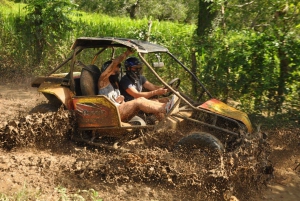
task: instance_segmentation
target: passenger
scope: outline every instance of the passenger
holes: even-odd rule
[[[150,82],[142,75],[141,76],[142,67],[142,63],[138,58],[134,57],[130,57],[125,60],[124,65],[126,69],[126,75],[123,76],[120,82],[120,90],[122,95],[124,95],[126,101],[132,100],[139,97],[150,98],[157,95],[162,95],[167,94],[168,90],[160,86],[155,85]],[[158,101],[162,102],[166,102],[170,99],[166,98],[162,98]],[[148,91],[146,92],[142,92],[143,88],[147,89]]]
[[[127,51],[111,61],[105,62],[102,68],[102,72],[98,81],[98,88],[99,90],[98,95],[106,95],[117,107],[122,121],[128,121],[137,114],[140,110],[146,113],[152,113],[159,117],[163,114],[168,113],[173,107],[177,97],[175,96],[167,103],[162,103],[146,99],[147,98],[141,97],[137,98],[133,100],[126,102],[124,100],[124,96],[121,95],[115,78],[119,75],[120,71],[120,63],[133,52],[128,47]]]

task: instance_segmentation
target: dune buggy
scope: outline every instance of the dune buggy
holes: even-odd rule
[[[242,134],[248,133],[252,133],[252,128],[248,115],[214,98],[193,72],[181,62],[165,47],[149,42],[131,39],[104,37],[79,37],[74,43],[71,48],[72,52],[68,58],[55,68],[46,76],[37,77],[32,83],[32,87],[37,87],[39,91],[48,99],[48,103],[39,105],[33,108],[32,112],[41,112],[56,111],[63,105],[65,109],[74,111],[76,115],[76,120],[79,132],[74,135],[73,139],[95,145],[99,144],[98,140],[104,136],[114,136],[123,139],[138,131],[157,130],[174,130],[182,132],[184,136],[175,146],[179,146],[186,147],[191,146],[202,147],[213,147],[214,149],[227,150],[234,149],[238,144]],[[140,60],[144,63],[144,73],[148,79],[169,89],[169,95],[174,94],[180,98],[176,104],[179,104],[179,111],[168,116],[162,121],[150,121],[154,116],[141,113],[128,122],[121,122],[118,110],[114,104],[106,97],[101,95],[97,95],[97,81],[101,73],[99,68],[106,61],[111,59],[125,51],[127,48],[134,48],[136,52],[134,56],[138,56]],[[171,80],[169,83],[164,80]]]

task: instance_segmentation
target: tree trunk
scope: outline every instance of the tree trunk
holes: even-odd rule
[[[287,79],[289,75],[288,76],[289,69],[288,71],[289,62],[284,51],[280,48],[279,47],[278,55],[279,53],[280,63],[280,73],[278,86],[277,93],[275,110],[275,114],[279,112],[282,105],[284,101],[284,97],[286,85]]]
[[[45,40],[42,25],[43,25],[42,14],[42,7],[38,6],[35,7],[34,16],[39,16],[41,17],[34,20],[35,31],[33,37],[35,42],[34,49],[35,49],[34,54],[35,52],[34,59],[34,64],[33,62],[34,67],[38,67],[42,60],[42,55],[44,50]]]
[[[137,0],[136,3],[132,4],[128,10],[127,10],[129,13],[131,19],[136,19],[136,15],[137,9],[139,5],[139,0]]]
[[[192,49],[191,54],[192,66],[191,70],[193,73],[194,74],[197,76],[197,65],[196,54],[195,49]],[[197,88],[198,84],[197,86],[196,82],[192,82],[192,91],[195,96],[197,93]]]
[[[213,1],[207,2],[204,0],[199,0],[199,9],[198,22],[197,35],[201,37],[202,37],[206,36],[209,32],[212,26],[212,23],[217,14],[217,12],[211,10],[211,6],[213,5]]]

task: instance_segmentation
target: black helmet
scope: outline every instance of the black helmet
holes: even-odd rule
[[[109,66],[112,62],[112,60],[108,60],[110,61],[107,61],[103,64],[101,68],[101,72],[104,72]],[[121,64],[118,64],[118,67],[121,68]]]
[[[124,67],[125,65],[126,70],[130,70],[130,68],[137,66],[138,66],[142,67],[142,63],[138,58],[134,57],[130,57],[126,59],[124,63]]]

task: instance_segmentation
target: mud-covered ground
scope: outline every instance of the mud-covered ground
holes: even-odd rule
[[[172,151],[172,145],[180,136],[177,132],[161,133],[150,133],[126,145],[132,149],[128,151],[117,151],[98,148],[76,143],[70,139],[73,132],[72,114],[65,111],[43,115],[38,114],[28,115],[29,110],[46,99],[34,89],[30,88],[30,83],[26,82],[22,85],[12,87],[7,84],[0,84],[0,197],[20,198],[28,200],[36,199],[41,200],[57,200],[67,197],[71,200],[80,200],[81,196],[88,200],[99,198],[106,200],[256,200],[300,200],[300,127],[288,127],[282,128],[275,125],[273,129],[264,130],[264,125],[260,128],[267,133],[268,137],[266,141],[257,139],[245,140],[239,149],[213,160],[195,152],[188,154],[193,158],[188,158]]]

